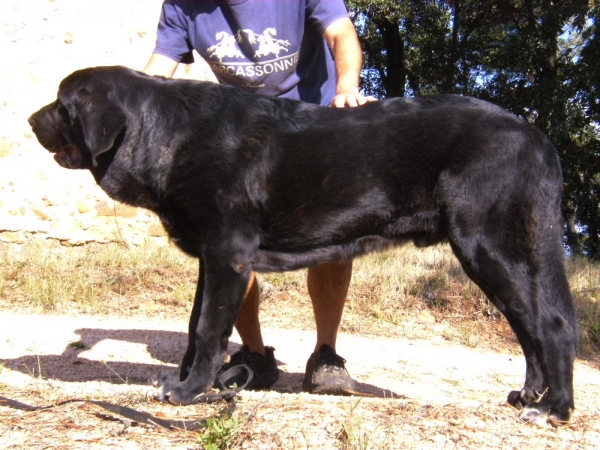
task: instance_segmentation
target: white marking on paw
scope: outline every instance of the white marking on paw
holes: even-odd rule
[[[521,416],[520,415],[521,420],[528,422],[533,423],[538,426],[543,427],[547,426],[549,415],[549,409],[545,408],[541,411],[538,405],[529,405],[523,409]]]

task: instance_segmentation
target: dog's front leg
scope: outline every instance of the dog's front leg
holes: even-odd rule
[[[203,301],[204,289],[204,266],[205,266],[199,258],[199,273],[195,297],[190,317],[188,328],[188,346],[181,363],[180,367],[179,380],[184,381],[189,374],[195,358],[196,350],[196,332],[199,323]]]
[[[161,380],[161,398],[175,404],[192,404],[198,396],[206,392],[211,386],[215,376],[223,361],[229,339],[250,278],[251,270],[236,271],[231,263],[205,258],[200,264],[199,279],[189,326],[189,337],[188,348],[182,361],[179,380],[175,379]]]

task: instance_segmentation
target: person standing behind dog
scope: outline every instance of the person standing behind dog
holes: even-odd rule
[[[354,107],[375,99],[359,94],[359,82],[362,65],[362,53],[356,32],[342,0],[219,0],[211,1],[165,0],[162,7],[155,48],[144,70],[145,74],[172,77],[179,63],[193,63],[193,49],[206,61],[220,83],[234,86],[250,92],[287,98],[333,107]],[[352,273],[352,260],[313,267],[308,270],[307,284],[314,311],[317,331],[317,344],[307,363],[302,389],[308,392],[324,394],[339,394],[355,391],[355,384],[345,368],[345,360],[335,352],[336,338]],[[253,273],[238,316],[236,328],[243,342],[242,349],[232,355],[229,362],[221,370],[240,364],[247,364],[255,373],[250,389],[266,389],[279,379],[273,348],[264,345],[259,322],[259,288]]]

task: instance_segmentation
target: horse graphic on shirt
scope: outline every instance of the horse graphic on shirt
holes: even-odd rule
[[[208,48],[207,51],[211,57],[216,56],[221,63],[224,57],[234,58],[243,58],[244,56],[238,47],[236,41],[241,43],[241,33],[237,32],[237,37],[223,31],[216,33],[216,39],[218,43]]]
[[[224,58],[243,58],[244,56],[238,45],[243,42],[245,33],[249,43],[254,45],[258,43],[258,48],[255,53],[254,58],[265,56],[272,54],[278,57],[281,51],[289,52],[286,47],[290,47],[290,41],[272,38],[278,34],[275,28],[267,28],[260,34],[255,33],[251,30],[239,30],[235,36],[225,31],[217,32],[216,37],[218,43],[208,48],[207,51],[210,57],[216,56],[221,63]]]
[[[258,42],[258,48],[255,53],[255,58],[272,54],[278,57],[280,52],[283,51],[287,52],[289,50],[285,47],[290,47],[290,42],[286,40],[275,39],[272,37],[277,35],[277,32],[275,28],[266,28],[262,34],[257,34],[250,30],[242,30],[248,37],[248,39],[251,44],[255,44]]]

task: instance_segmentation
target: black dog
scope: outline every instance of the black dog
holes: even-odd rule
[[[472,98],[445,96],[386,100],[346,109],[320,107],[295,101],[259,96],[209,83],[152,77],[121,67],[83,69],[67,77],[60,85],[57,98],[28,119],[38,139],[62,167],[90,170],[98,184],[114,199],[156,212],[179,248],[201,260],[198,285],[189,327],[189,344],[180,368],[180,379],[167,382],[162,396],[176,404],[189,404],[209,388],[221,363],[251,272],[285,271],[349,258],[409,241],[424,247],[447,239],[464,269],[508,319],[524,351],[527,367],[524,389],[509,393],[509,403],[525,408],[525,417],[560,422],[569,420],[574,407],[572,379],[578,327],[563,262],[563,224],[560,207],[562,176],[556,150],[541,132],[498,107]]]

